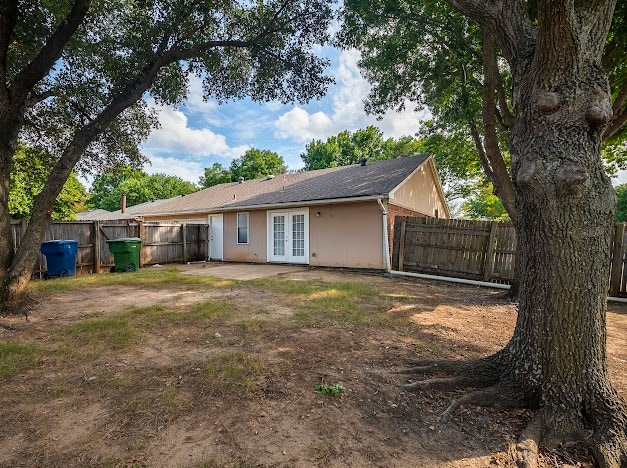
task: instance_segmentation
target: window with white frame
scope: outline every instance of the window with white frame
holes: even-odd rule
[[[237,244],[248,244],[249,240],[248,228],[249,224],[249,213],[237,213]]]

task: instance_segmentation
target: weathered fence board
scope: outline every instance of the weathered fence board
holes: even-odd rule
[[[45,236],[45,240],[68,239],[78,240],[77,267],[77,274],[82,274],[108,271],[114,265],[114,258],[108,247],[107,240],[129,237],[138,237],[142,239],[142,249],[140,253],[140,265],[151,265],[203,260],[207,260],[208,234],[208,224],[145,223],[132,220],[108,220],[106,221],[64,221],[52,223]],[[22,234],[28,225],[23,221],[12,221],[12,227],[15,250],[20,245]],[[47,269],[45,257],[40,252],[33,273],[34,277],[42,277]]]
[[[395,270],[432,274],[501,283],[509,283],[513,278],[516,261],[516,236],[514,226],[510,223],[484,221],[404,217],[396,216],[393,237],[392,266]],[[612,254],[609,295],[614,296],[627,296],[627,230],[624,223],[617,223],[615,228],[612,244]]]
[[[515,252],[515,233],[512,225],[487,221],[478,221],[454,219],[450,220],[430,218],[397,217],[395,221],[394,240],[400,244],[393,246],[393,265],[396,269],[487,281],[506,282],[512,278]]]

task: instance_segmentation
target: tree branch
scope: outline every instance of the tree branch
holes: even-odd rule
[[[6,79],[8,50],[15,25],[17,21],[18,13],[18,0],[3,0],[0,9],[0,90],[3,100],[8,97],[8,91]]]
[[[621,111],[624,105],[627,100],[627,82],[625,83],[624,83],[622,88],[619,92],[614,102],[612,107],[613,113],[617,113]]]
[[[527,13],[525,0],[494,0],[446,0],[451,7],[474,20],[484,28],[494,34],[505,57],[515,72],[515,65],[519,64],[521,60],[529,58],[535,44],[535,34],[534,27],[529,18]]]
[[[515,197],[513,185],[498,143],[498,136],[496,131],[495,96],[499,72],[498,70],[495,41],[492,35],[484,30],[483,37],[483,66],[484,77],[482,109],[484,132],[484,139],[483,143],[486,156],[490,163],[493,175],[492,179],[495,191],[501,200],[505,209],[514,223],[517,219],[517,213],[515,207]]]
[[[43,101],[49,98],[58,95],[52,90],[48,90],[38,94],[32,93],[30,97],[26,100],[26,106],[30,108]]]
[[[621,112],[615,115],[610,122],[603,135],[603,141],[607,140],[613,136],[620,131],[625,124],[627,124],[627,108]]]
[[[491,183],[494,184],[495,178],[492,168],[488,159],[486,155],[482,140],[479,132],[475,123],[471,122],[469,125],[472,137],[478,152],[481,164],[483,169]]]
[[[503,78],[497,67],[496,82],[496,90],[498,99],[498,103],[499,111],[504,123],[507,128],[512,129],[514,125],[514,116],[510,110],[504,86]]]
[[[75,0],[70,11],[62,21],[35,58],[28,63],[25,68],[18,73],[11,86],[11,91],[16,100],[24,102],[32,89],[49,71],[61,55],[64,47],[83,21],[87,13],[90,6],[91,0]]]

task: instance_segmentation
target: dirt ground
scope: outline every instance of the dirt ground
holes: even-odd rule
[[[398,387],[408,379],[396,373],[415,359],[468,359],[492,353],[504,345],[512,333],[516,313],[515,306],[499,298],[499,291],[451,284],[320,269],[283,274],[278,284],[241,282],[202,287],[174,283],[157,287],[119,286],[91,287],[72,291],[36,294],[39,305],[27,324],[21,319],[2,319],[0,342],[31,345],[40,350],[35,365],[0,381],[0,466],[265,467],[466,467],[513,466],[508,450],[531,415],[525,411],[503,411],[474,407],[461,409],[447,425],[439,423],[439,415],[458,394],[434,392],[405,393]],[[627,307],[610,302],[608,309],[608,355],[613,382],[623,397],[627,397]],[[255,383],[218,387],[207,375],[208,364],[227,351],[233,356],[255,357],[261,370],[250,371]],[[376,295],[354,300],[333,320],[322,319],[307,301],[342,294],[324,284],[361,285],[376,291]],[[120,317],[124,313],[133,329],[124,343],[122,332],[100,341],[87,341],[79,324],[90,320]],[[590,466],[585,451],[558,449],[544,454],[543,466]],[[321,383],[340,383],[346,391],[339,397],[322,396],[313,390]],[[308,295],[288,290],[287,280],[304,285],[317,285],[320,291]],[[193,307],[208,301],[216,307],[210,318]],[[357,320],[349,313],[353,309],[362,313]]]

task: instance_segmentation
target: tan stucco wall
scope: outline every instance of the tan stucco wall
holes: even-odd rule
[[[436,208],[438,218],[448,218],[448,212],[443,199],[437,187],[437,179],[434,173],[434,166],[432,161],[428,161],[417,169],[417,171],[395,191],[390,199],[390,203],[418,212],[428,216],[436,217]]]
[[[224,213],[223,218],[223,233],[224,261],[256,262],[263,263],[267,262],[267,242],[266,238],[267,224],[267,215],[265,210],[260,211],[248,211],[249,215],[249,244],[237,244],[237,213],[233,212]]]
[[[309,264],[313,266],[324,266],[384,269],[382,238],[382,212],[376,201],[309,206]],[[236,212],[223,212],[223,257],[225,261],[258,262],[264,264],[267,260],[267,210],[249,211],[249,244],[237,245]],[[176,221],[180,219],[191,219],[190,215],[182,216],[145,217],[146,221]],[[198,218],[199,222],[206,223],[208,214]],[[286,209],[286,211],[299,211],[298,207]]]
[[[376,201],[356,203],[314,206],[310,207],[310,265],[381,269],[384,269],[382,241],[382,212]],[[321,216],[316,216],[319,211]]]

